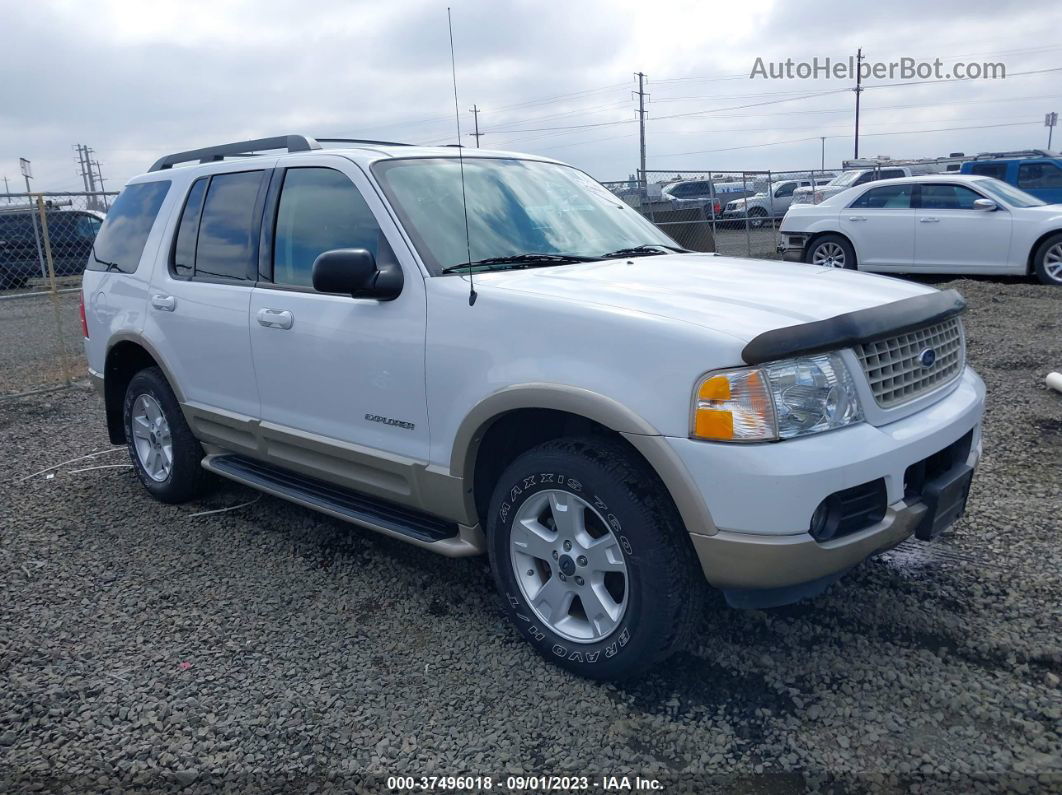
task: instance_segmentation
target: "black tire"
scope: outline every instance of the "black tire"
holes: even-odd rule
[[[826,234],[816,238],[806,250],[804,256],[805,263],[814,264],[814,259],[816,252],[829,245],[839,246],[843,252],[844,258],[843,269],[857,269],[857,261],[855,252],[849,240],[842,235],[834,234]]]
[[[1047,260],[1049,252],[1057,247],[1062,249],[1062,232],[1050,236],[1040,244],[1033,257],[1033,270],[1038,279],[1045,285],[1062,286],[1062,271],[1057,278],[1049,273]]]
[[[490,505],[487,528],[490,562],[506,613],[527,641],[547,659],[578,675],[597,680],[616,680],[636,676],[684,646],[700,610],[705,584],[681,520],[659,478],[620,443],[593,437],[549,441],[519,456],[498,479]],[[510,553],[510,533],[520,506],[544,489],[566,491],[590,503],[609,523],[600,527],[618,541],[627,567],[625,613],[608,636],[591,643],[573,641],[557,633],[535,614],[517,581]],[[559,575],[559,568],[551,564],[551,577]]]
[[[750,228],[759,228],[766,224],[768,214],[766,209],[759,207],[753,207],[748,212]]]
[[[212,483],[211,475],[201,467],[204,451],[188,426],[175,395],[161,370],[155,366],[136,372],[128,385],[123,403],[123,422],[127,444],[134,469],[147,491],[159,501],[167,503],[181,503],[202,495]],[[133,405],[140,395],[148,395],[158,403],[169,427],[172,450],[172,467],[163,481],[154,480],[147,472],[136,451],[132,426]]]

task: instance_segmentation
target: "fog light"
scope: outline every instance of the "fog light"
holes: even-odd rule
[[[840,523],[840,512],[838,508],[839,501],[834,494],[821,501],[812,516],[809,530],[810,534],[816,541],[823,542],[832,539],[836,533]]]

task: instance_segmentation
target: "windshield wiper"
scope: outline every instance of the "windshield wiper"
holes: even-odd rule
[[[443,269],[442,274],[466,271],[470,268],[481,267],[492,267],[496,266],[500,269],[543,266],[597,261],[600,258],[569,254],[535,253],[526,253],[516,255],[493,257],[450,266]]]
[[[647,244],[638,246],[620,249],[600,255],[602,259],[623,257],[646,256],[665,254],[669,252],[680,253],[692,253],[687,249],[659,244]]]

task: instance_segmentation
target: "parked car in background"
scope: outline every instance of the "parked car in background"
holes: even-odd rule
[[[941,174],[876,182],[838,194],[817,205],[793,205],[781,224],[779,250],[787,257],[822,266],[883,272],[989,274],[1035,274],[1044,284],[1062,285],[1062,206],[1051,205],[1000,180],[969,175]]]
[[[11,210],[0,208],[0,289],[22,288],[30,279],[48,275],[38,253],[38,242],[41,238],[40,216],[36,208],[23,207]],[[56,276],[78,275],[84,271],[95,237],[101,226],[103,216],[95,212],[57,208],[46,208],[46,217],[50,248]]]
[[[1001,180],[1026,192],[1050,204],[1062,202],[1062,155],[1044,151],[1040,157],[1021,157],[974,160],[962,164],[961,173],[989,177]]]
[[[680,648],[698,622],[705,579],[739,607],[779,605],[815,595],[864,559],[914,536],[929,541],[961,517],[980,454],[985,385],[966,363],[960,294],[893,279],[688,252],[584,172],[545,158],[497,152],[364,143],[327,151],[313,138],[292,135],[167,155],[125,187],[109,214],[82,286],[85,350],[113,444],[126,443],[136,476],[155,499],[174,504],[201,495],[211,473],[446,556],[488,554],[502,609],[520,635],[546,658],[580,675],[602,680],[633,676]],[[912,372],[901,384],[891,372]]]
[[[895,166],[893,167],[856,169],[843,172],[825,185],[800,187],[795,190],[793,199],[790,206],[806,204],[817,204],[849,188],[875,181],[912,176],[912,168],[908,166]]]
[[[735,199],[726,203],[722,215],[723,220],[742,220],[747,216],[751,227],[759,227],[771,220],[782,218],[793,201],[796,190],[801,187],[811,187],[824,186],[837,177],[833,174],[824,174],[819,177],[781,180],[773,182],[767,190],[760,191],[748,197]]]
[[[660,189],[661,199],[688,206],[703,205],[710,216],[716,217],[720,216],[726,203],[731,200],[752,195],[755,191],[754,185],[737,182],[714,182],[707,179],[701,180],[681,180],[664,185]]]

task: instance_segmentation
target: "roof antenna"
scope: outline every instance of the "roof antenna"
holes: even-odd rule
[[[447,8],[451,56],[451,60],[455,106],[455,115],[457,131],[457,142],[461,179],[462,207],[464,216],[469,282],[470,291],[468,300],[470,306],[474,305],[478,296],[474,286],[470,244],[469,228],[465,190],[463,162],[463,147],[461,141],[460,119],[452,27],[452,17],[450,7]]]

